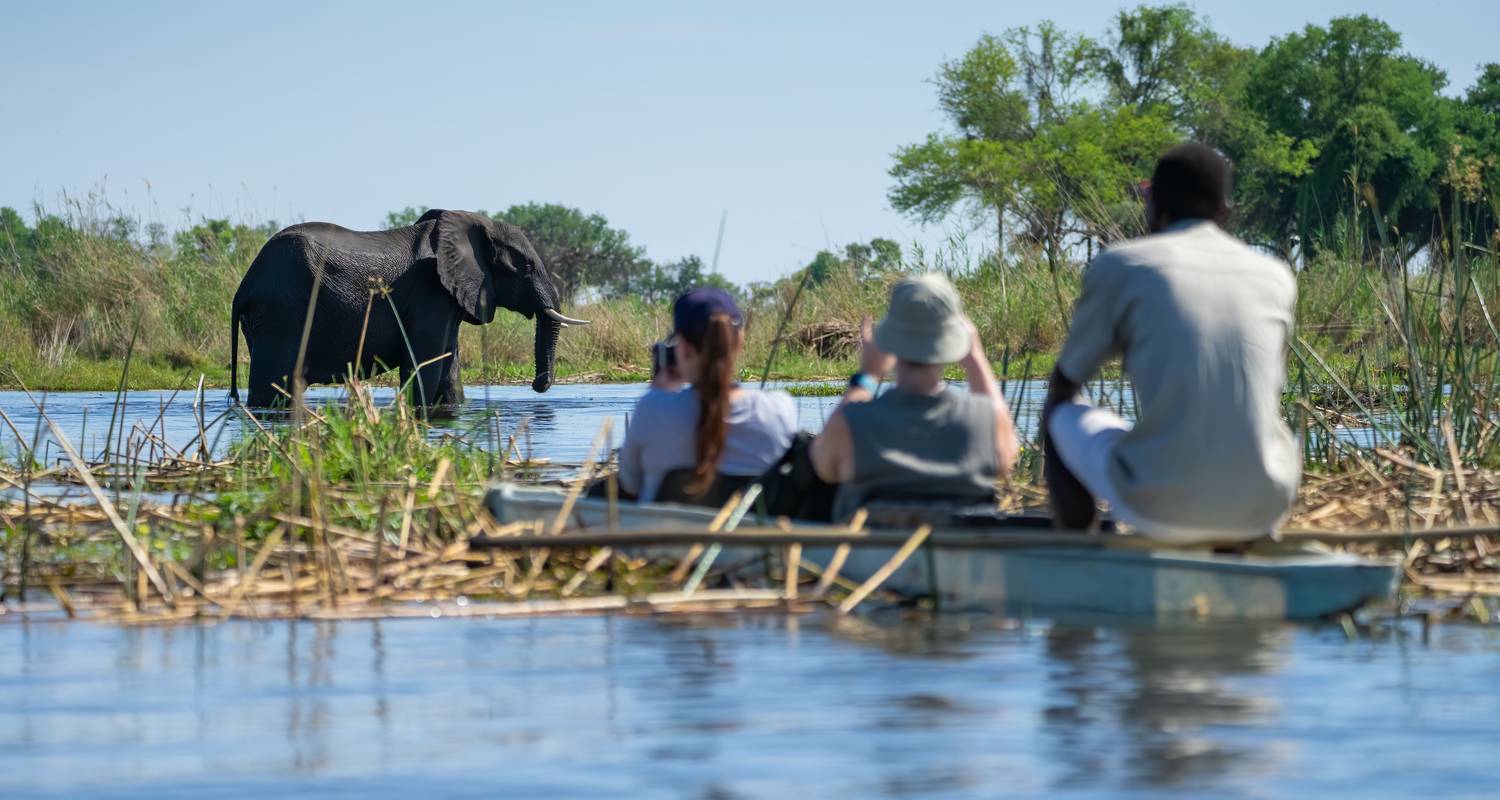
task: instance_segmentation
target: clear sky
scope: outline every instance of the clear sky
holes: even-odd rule
[[[325,220],[356,228],[376,228],[388,211],[410,205],[495,210],[526,200],[557,202],[602,213],[660,260],[712,252],[721,213],[729,210],[720,270],[737,281],[772,278],[800,265],[825,246],[886,235],[903,243],[939,241],[946,231],[912,225],[891,210],[885,200],[891,151],[942,126],[928,77],[982,34],[1051,18],[1069,30],[1099,35],[1121,0],[1039,3],[905,1],[705,3],[629,2],[378,2],[94,3],[0,0],[0,204],[24,209],[101,189],[116,207],[174,228],[202,216],[228,216],[249,222]],[[1257,1],[1197,3],[1220,33],[1245,46],[1345,13],[1372,13],[1402,31],[1407,49],[1447,70],[1455,94],[1472,82],[1482,61],[1500,59],[1498,0]]]

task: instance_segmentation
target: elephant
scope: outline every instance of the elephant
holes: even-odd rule
[[[551,386],[560,329],[587,322],[562,315],[557,288],[532,244],[518,227],[471,212],[431,209],[410,227],[367,233],[320,222],[293,225],[272,236],[256,256],[237,288],[231,307],[231,400],[238,401],[238,335],[243,330],[249,354],[248,406],[270,406],[285,403],[305,335],[307,348],[300,358],[302,379],[306,384],[341,382],[351,371],[366,377],[398,367],[402,386],[409,386],[414,401],[424,406],[455,405],[464,400],[458,366],[458,323],[486,324],[500,306],[536,320],[534,392],[544,392]],[[311,326],[305,319],[312,305]]]

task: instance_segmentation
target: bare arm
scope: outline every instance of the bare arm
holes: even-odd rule
[[[828,483],[842,483],[852,481],[855,477],[854,452],[852,434],[842,410],[851,403],[864,403],[873,399],[873,395],[862,387],[851,386],[844,394],[838,406],[828,420],[821,434],[812,441],[810,455],[814,468],[820,479]],[[879,350],[873,340],[873,320],[867,316],[861,324],[861,372],[870,376],[879,382],[892,366],[892,357]]]
[[[991,398],[995,408],[995,438],[996,456],[1002,475],[1010,475],[1019,455],[1019,443],[1010,410],[983,350],[977,331],[972,322],[966,319],[965,323],[970,333],[970,350],[960,362],[960,366],[964,369],[967,383],[972,394]]]

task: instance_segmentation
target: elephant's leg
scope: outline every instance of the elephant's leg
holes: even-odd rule
[[[430,405],[455,405],[463,402],[462,388],[452,366],[452,356],[422,367],[418,372],[421,385],[421,391],[425,391],[425,404]]]
[[[458,329],[456,325],[446,350],[450,355],[440,363],[443,368],[436,392],[434,402],[440,405],[461,405],[464,400],[458,357]]]
[[[402,364],[400,371],[400,384],[406,395],[414,405],[429,406],[436,404],[443,377],[441,362],[429,364],[414,370],[410,364]]]
[[[427,406],[456,404],[462,402],[463,396],[454,365],[457,354],[457,320],[447,323],[436,321],[426,325],[419,323],[412,326],[410,338],[412,355],[421,369],[413,369],[414,365],[403,363],[402,383],[409,387],[409,395],[416,403]]]
[[[283,343],[261,336],[251,348],[248,405],[254,407],[283,406],[287,404],[286,395],[274,388],[278,386],[287,392],[291,392],[289,377],[295,368],[295,351]]]

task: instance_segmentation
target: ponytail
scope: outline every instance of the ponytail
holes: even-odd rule
[[[699,414],[695,434],[695,463],[693,480],[687,489],[694,494],[703,494],[712,482],[727,439],[730,395],[734,385],[735,371],[734,349],[737,331],[731,318],[725,314],[719,313],[711,316],[701,342],[692,342],[701,354],[702,373],[694,378],[694,388],[698,401]]]

